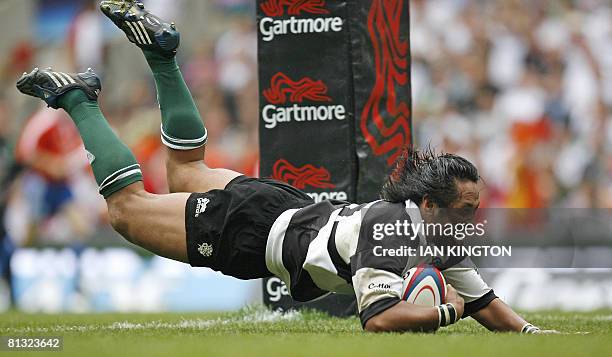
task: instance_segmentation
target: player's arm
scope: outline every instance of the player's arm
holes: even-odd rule
[[[433,307],[421,306],[401,301],[372,317],[365,322],[364,330],[372,332],[402,332],[406,331],[421,332],[429,332],[437,330],[441,326],[447,325],[455,322],[462,316],[464,309],[464,302],[452,286],[448,285],[447,290],[446,303],[451,305]],[[453,309],[450,318],[446,318],[449,309]]]
[[[496,298],[490,302],[487,306],[483,308],[471,315],[476,320],[482,325],[491,331],[510,332],[520,332],[528,323],[500,299]]]
[[[447,282],[451,283],[456,289],[458,294],[465,299],[464,317],[471,316],[490,331],[507,332],[539,333],[545,332],[527,322],[496,296],[492,289],[487,285],[475,269],[471,268],[451,268],[442,272]],[[548,333],[554,331],[544,331]]]
[[[379,254],[381,248],[390,250],[401,249],[406,246],[406,237],[399,234],[385,234],[384,239],[375,239],[376,222],[410,222],[410,217],[405,209],[387,206],[383,203],[379,206],[373,205],[366,213],[367,217],[360,229],[360,237],[355,254],[350,259],[352,275],[352,284],[355,291],[357,305],[362,326],[367,331],[379,332],[396,331],[433,331],[440,327],[446,326],[456,322],[464,313],[464,302],[452,286],[448,288],[445,304],[435,307],[425,307],[407,303],[402,298],[404,280],[402,276],[404,271],[408,264],[408,256],[383,255]]]
[[[543,330],[529,323],[515,312],[499,298],[497,298],[484,308],[473,314],[472,317],[488,329],[492,331],[509,332],[516,332],[536,334],[554,334],[559,333],[559,331],[553,330]]]

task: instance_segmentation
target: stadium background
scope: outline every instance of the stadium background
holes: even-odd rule
[[[261,298],[258,282],[243,282],[147,255],[123,242],[108,226],[104,205],[89,174],[77,133],[63,113],[44,109],[38,101],[18,94],[13,85],[21,73],[36,65],[72,72],[94,67],[103,77],[102,109],[120,136],[134,150],[143,167],[148,191],[166,192],[162,152],[158,137],[159,123],[154,87],[143,58],[89,1],[47,0],[4,0],[0,6],[1,53],[0,72],[0,200],[2,207],[2,281],[0,289],[0,309],[8,309],[11,292],[17,308],[28,311],[139,311],[235,309]],[[469,157],[479,168],[486,181],[482,207],[545,208],[553,207],[608,208],[612,206],[612,8],[606,0],[562,1],[504,1],[432,0],[411,2],[412,35],[413,135],[416,146],[430,145]],[[258,161],[257,55],[254,1],[148,0],[149,8],[176,21],[184,36],[179,58],[184,74],[206,120],[210,136],[206,162],[256,176]],[[592,272],[531,270],[529,275],[518,272],[489,272],[495,290],[513,305],[526,309],[542,308],[589,309],[612,307],[612,274],[607,271]],[[578,297],[563,293],[578,285],[583,289]],[[558,297],[551,301],[551,290]]]

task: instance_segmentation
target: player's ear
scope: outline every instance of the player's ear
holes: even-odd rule
[[[431,216],[435,213],[434,212],[438,207],[436,203],[435,203],[430,199],[428,195],[425,195],[421,203],[420,208],[422,214],[425,215]]]

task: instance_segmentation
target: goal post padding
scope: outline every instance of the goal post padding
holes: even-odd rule
[[[259,93],[260,176],[285,181],[306,192],[316,201],[331,199],[365,202],[378,199],[378,192],[391,165],[404,147],[411,144],[411,104],[409,26],[409,4],[407,0],[361,0],[343,1],[307,0],[258,0],[257,5]],[[304,306],[326,311],[335,315],[346,315],[355,313],[354,297],[333,294],[313,302],[303,304],[293,301],[283,283],[277,277],[263,281],[263,300],[267,306],[284,309]]]

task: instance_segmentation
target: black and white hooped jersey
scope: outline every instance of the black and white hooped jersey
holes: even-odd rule
[[[419,234],[418,239],[410,239],[414,234],[401,229],[391,229],[389,224],[395,227],[404,223],[422,222],[418,207],[412,202],[396,203],[381,200],[359,205],[336,201],[324,201],[299,209],[291,209],[284,212],[277,218],[269,233],[266,249],[266,265],[271,272],[285,282],[293,298],[298,301],[309,301],[331,292],[356,295],[362,325],[371,317],[391,307],[401,301],[403,274],[411,268],[425,262],[420,258],[397,254],[387,254],[391,250],[397,252],[416,246],[423,237]],[[455,267],[442,270],[444,277],[466,301],[464,317],[482,308],[496,296],[481,278],[474,267]],[[384,232],[385,224],[389,229]]]

